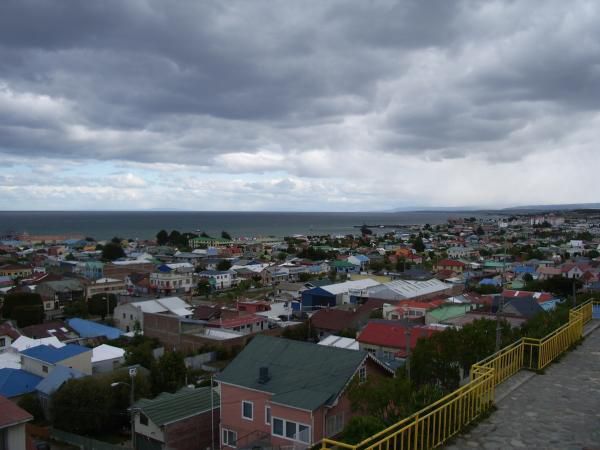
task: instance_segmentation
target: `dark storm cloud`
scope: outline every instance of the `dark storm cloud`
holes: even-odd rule
[[[538,150],[534,141],[550,128],[559,138],[573,130],[537,122],[549,116],[558,124],[568,115],[570,127],[582,126],[583,122],[573,122],[573,114],[598,110],[600,65],[598,9],[593,2],[546,2],[542,5],[522,2],[379,1],[375,2],[164,2],[147,0],[57,1],[7,0],[0,3],[0,152],[79,159],[118,159],[142,162],[170,161],[209,165],[221,154],[265,150],[283,153],[325,149],[342,154],[350,146],[358,150],[415,154],[434,159],[459,158],[475,152],[495,160],[511,160]],[[38,112],[40,98],[49,103]],[[346,128],[350,117],[356,129]],[[355,134],[368,136],[362,140],[353,139]]]

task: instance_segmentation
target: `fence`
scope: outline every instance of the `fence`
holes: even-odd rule
[[[523,338],[479,362],[471,367],[471,381],[438,401],[355,445],[348,444],[328,439],[322,441],[321,449],[360,450],[424,450],[438,447],[490,409],[494,402],[495,387],[522,369],[541,370],[582,338],[584,325],[591,320],[593,316],[600,316],[600,304],[594,303],[590,300],[570,310],[569,321],[542,339]]]
[[[126,447],[112,444],[96,440],[88,437],[75,434],[56,429],[51,429],[50,436],[54,440],[72,445],[78,447],[82,450],[130,450],[130,447]]]

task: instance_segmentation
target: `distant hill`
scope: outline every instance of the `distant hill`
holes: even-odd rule
[[[535,205],[521,206],[506,208],[502,209],[502,211],[561,211],[578,210],[582,209],[589,210],[600,209],[600,203],[583,203],[579,204],[565,204],[543,205]]]
[[[520,212],[553,211],[592,210],[600,209],[600,203],[581,203],[579,204],[562,204],[540,205],[532,205],[516,206],[504,208],[498,208],[479,206],[457,206],[453,207],[433,206],[429,207],[415,206],[400,207],[385,211],[390,213],[403,212],[417,212],[421,211],[432,212],[513,212],[511,211]]]

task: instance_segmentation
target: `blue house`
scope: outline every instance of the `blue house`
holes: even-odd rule
[[[15,398],[35,391],[36,388],[42,380],[42,377],[32,374],[21,369],[5,368],[0,369],[0,395],[9,398]]]
[[[53,393],[62,387],[63,384],[72,379],[82,378],[87,375],[77,370],[62,366],[56,366],[56,368],[44,379],[38,384],[36,389],[39,400],[46,417],[49,418],[50,400]]]
[[[328,306],[332,307],[336,305],[336,295],[320,287],[316,287],[302,292],[302,300],[301,307],[303,311],[311,312]]]
[[[103,336],[110,340],[119,338],[122,333],[119,329],[91,321],[78,318],[67,319],[68,324],[72,328],[83,338],[91,338]]]

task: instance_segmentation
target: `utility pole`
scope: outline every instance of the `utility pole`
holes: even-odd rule
[[[214,401],[213,380],[213,375],[211,372],[210,379],[210,385],[211,407],[211,450],[215,450],[214,439]]]
[[[496,333],[495,352],[498,352],[500,349],[502,336],[501,338],[500,312],[502,308],[503,300],[503,296],[505,276],[506,250],[506,240],[504,240],[504,250],[502,271],[501,278],[501,285],[502,292],[500,295],[498,302],[496,314]]]
[[[407,378],[410,382],[411,376],[410,369],[410,365],[411,349],[410,345],[411,335],[411,331],[408,327],[405,331],[406,340],[405,345],[406,343],[406,356],[405,365]]]

